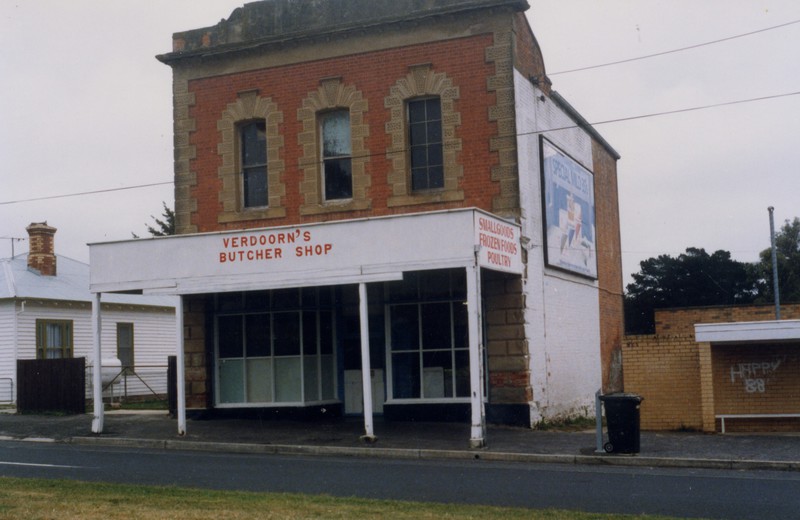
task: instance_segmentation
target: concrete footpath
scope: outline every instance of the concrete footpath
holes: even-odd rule
[[[639,466],[731,469],[800,470],[800,433],[772,434],[709,434],[690,432],[641,432],[640,453],[633,455],[596,453],[596,431],[544,431],[489,425],[487,431],[487,448],[469,449],[469,425],[448,423],[375,422],[376,443],[366,444],[360,440],[364,423],[354,419],[312,422],[247,419],[187,419],[186,436],[177,436],[177,421],[163,412],[111,412],[106,412],[103,434],[91,433],[92,415],[63,416],[0,414],[0,441],[21,440],[151,449],[197,450],[238,453],[302,454],[365,457],[479,459],[539,463],[596,464]]]

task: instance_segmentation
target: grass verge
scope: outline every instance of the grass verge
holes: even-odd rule
[[[149,486],[141,486],[56,480],[0,478],[0,519],[54,519],[64,520],[167,519],[289,519],[476,519],[581,520],[667,520],[668,517],[595,514],[555,510],[536,510],[467,505],[436,504],[309,495],[237,492]]]

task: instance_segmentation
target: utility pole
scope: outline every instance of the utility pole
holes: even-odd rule
[[[780,304],[779,287],[778,274],[777,255],[775,237],[773,211],[774,213],[774,207],[770,206],[768,208],[770,223],[771,249],[774,294],[775,308],[775,319],[780,321]]]

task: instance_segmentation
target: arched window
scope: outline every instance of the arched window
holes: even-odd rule
[[[351,199],[353,195],[352,168],[352,155],[350,117],[349,109],[321,113],[319,117],[323,168],[322,169],[324,191],[323,196],[325,201]]]
[[[339,77],[321,79],[318,89],[309,92],[297,113],[303,129],[298,135],[298,143],[302,146],[303,154],[299,160],[303,177],[300,188],[303,201],[300,207],[300,215],[315,215],[338,212],[369,209],[372,205],[368,195],[371,179],[367,172],[369,153],[366,147],[366,140],[370,131],[365,115],[368,109],[368,103],[356,86],[345,84]]]
[[[281,178],[285,168],[282,158],[283,138],[279,131],[279,126],[283,121],[283,115],[271,98],[258,96],[258,90],[249,90],[238,93],[236,101],[228,104],[216,126],[222,137],[217,149],[222,161],[217,173],[221,182],[220,199],[222,210],[218,216],[219,223],[226,223],[286,217],[285,199],[286,190]]]
[[[407,104],[409,140],[411,182],[412,192],[444,188],[444,173],[441,102],[439,97],[409,100]]]
[[[259,120],[239,125],[240,157],[242,184],[243,208],[263,207],[268,205],[266,124],[264,120]]]

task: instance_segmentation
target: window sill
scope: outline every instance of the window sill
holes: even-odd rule
[[[440,190],[438,191],[429,191],[390,197],[387,202],[388,207],[395,207],[417,205],[450,202],[464,201],[464,192],[461,190]]]
[[[278,207],[276,208],[263,208],[243,210],[238,212],[227,212],[219,214],[218,219],[218,223],[227,223],[248,221],[281,218],[285,217],[287,213],[286,208],[282,207]]]
[[[371,200],[348,200],[346,201],[333,201],[317,205],[315,204],[308,204],[300,207],[300,215],[316,215],[350,211],[361,211],[371,209]]]

